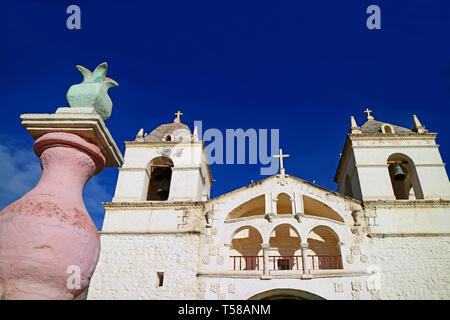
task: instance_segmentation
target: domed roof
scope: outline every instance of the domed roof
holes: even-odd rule
[[[188,126],[180,122],[172,122],[174,123],[163,124],[159,126],[155,129],[149,134],[145,137],[144,141],[149,142],[175,142],[190,141],[191,137],[191,132]]]

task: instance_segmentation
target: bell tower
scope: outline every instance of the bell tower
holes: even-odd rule
[[[125,141],[126,147],[124,165],[119,170],[119,174],[113,202],[156,201],[174,202],[179,201],[205,201],[209,200],[212,179],[204,144],[198,137],[195,127],[193,135],[188,126],[182,123],[180,118],[183,114],[179,110],[173,122],[161,125],[148,134],[144,134],[144,128],[139,131],[134,141]]]
[[[417,116],[413,115],[413,128],[410,129],[375,120],[370,109],[366,109],[367,121],[359,128],[354,117],[350,117],[351,127],[345,143],[334,181],[338,184],[338,192],[356,199],[364,201],[391,200],[450,200],[450,185],[447,173],[436,143],[437,133],[429,133],[420,122]]]

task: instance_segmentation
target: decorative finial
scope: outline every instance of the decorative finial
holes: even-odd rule
[[[180,120],[180,116],[181,116],[184,114],[180,111],[178,111],[175,113],[176,117],[174,120],[175,123],[179,123],[181,122]]]
[[[93,107],[96,112],[105,120],[110,117],[112,110],[112,102],[107,92],[109,88],[118,86],[118,83],[112,79],[106,77],[107,69],[108,67],[106,62],[103,62],[95,68],[93,72],[82,66],[78,65],[76,67],[83,77],[83,81],[81,83],[71,86],[67,92],[66,97],[69,103],[70,107]]]
[[[192,135],[192,139],[194,142],[198,142],[199,140],[198,132],[198,128],[196,125],[194,128],[194,131]]]
[[[414,128],[417,133],[425,133],[429,131],[425,129],[425,126],[422,126],[422,125],[419,120],[417,116],[415,115],[413,115]]]
[[[278,155],[273,155],[272,157],[276,158],[280,158],[280,173],[283,177],[285,174],[285,169],[283,165],[283,158],[288,158],[289,156],[289,154],[284,154],[283,155],[282,150],[281,147]]]
[[[351,122],[351,133],[354,134],[360,134],[362,133],[359,126],[358,126],[354,117],[355,116],[351,116],[350,118]]]
[[[365,111],[363,112],[366,113],[367,113],[367,120],[373,120],[374,118],[375,117],[371,116],[371,112],[373,112],[373,111],[368,109],[367,107]]]
[[[136,136],[136,140],[139,141],[143,141],[144,139],[144,130],[142,127],[137,134]]]

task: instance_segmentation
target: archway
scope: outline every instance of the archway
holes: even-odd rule
[[[302,268],[301,260],[302,256],[300,244],[301,242],[300,236],[294,227],[288,224],[280,224],[275,227],[271,233],[269,242],[270,246],[269,257],[269,269],[274,270],[301,270]]]
[[[260,215],[265,216],[265,195],[263,194],[247,201],[243,203],[231,211],[228,215],[226,219],[227,220],[231,219],[248,217],[253,216]]]
[[[339,239],[335,232],[329,227],[321,225],[314,228],[309,232],[307,241],[308,243],[308,254],[310,270],[325,269],[342,269],[342,262],[339,244]]]
[[[164,156],[160,156],[152,160],[150,164],[150,178],[147,196],[147,200],[163,201],[167,200],[169,195],[170,189],[170,185],[172,173],[173,161],[169,158]]]
[[[282,288],[276,288],[278,289],[267,290],[269,291],[262,292],[251,297],[247,300],[325,300],[324,298],[312,293],[305,291],[296,289]]]
[[[277,214],[292,214],[292,202],[290,196],[285,193],[280,193],[277,198]]]
[[[231,242],[230,259],[231,269],[235,271],[250,270],[262,270],[263,259],[262,252],[262,236],[256,228],[249,226],[244,226],[237,229],[233,234]]]
[[[416,170],[414,163],[410,158],[403,154],[397,153],[390,156],[387,161],[388,166],[388,170],[394,194],[397,200],[405,200],[422,199],[424,198],[423,193],[419,179]]]

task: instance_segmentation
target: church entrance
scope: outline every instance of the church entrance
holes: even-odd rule
[[[278,288],[280,289],[275,289],[263,292],[255,295],[249,298],[248,300],[325,300],[325,299],[317,295],[301,290],[294,289]]]

